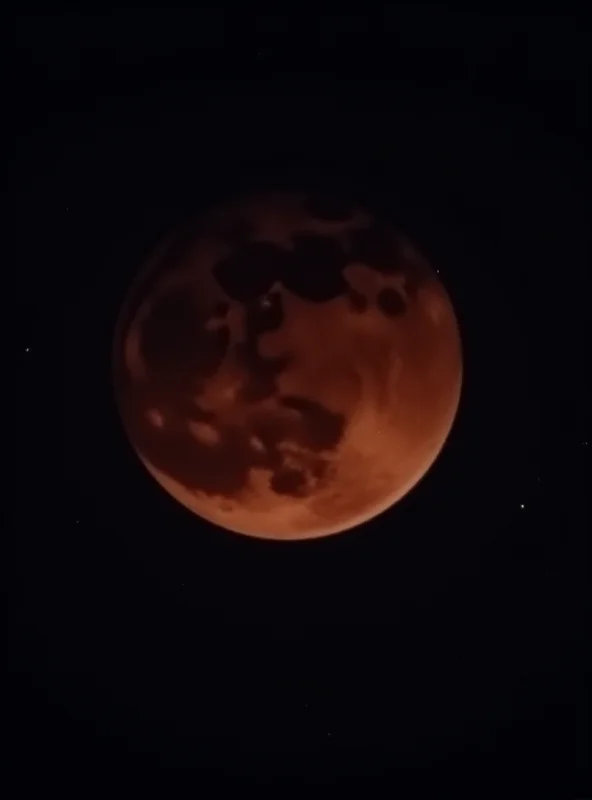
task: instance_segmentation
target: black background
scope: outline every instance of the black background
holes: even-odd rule
[[[187,766],[213,778],[295,776],[330,782],[353,775],[380,780],[393,775],[475,775],[478,783],[512,773],[530,785],[553,778],[565,793],[584,789],[588,745],[585,672],[586,556],[588,437],[585,342],[589,309],[584,222],[587,209],[587,43],[576,18],[462,14],[422,8],[347,17],[164,12],[30,13],[15,17],[13,62],[15,249],[14,353],[15,361],[16,490],[11,499],[14,552],[11,592],[15,640],[10,645],[13,762],[64,773]],[[457,309],[464,347],[465,378],[459,416],[439,460],[417,488],[392,510],[355,531],[315,542],[292,544],[248,540],[200,522],[163,493],[137,463],[119,425],[110,380],[112,329],[126,289],[147,248],[183,216],[243,189],[328,186],[353,193],[400,224],[435,263]]]

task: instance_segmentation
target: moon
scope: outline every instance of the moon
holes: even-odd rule
[[[419,482],[437,458],[449,434],[458,408],[462,381],[462,352],[458,326],[451,300],[430,263],[403,234],[367,210],[328,197],[302,192],[276,192],[242,197],[194,218],[160,242],[143,264],[122,305],[114,335],[113,374],[117,404],[127,439],[150,474],[173,498],[195,514],[227,530],[254,537],[283,540],[308,539],[342,532],[378,515],[404,497]]]

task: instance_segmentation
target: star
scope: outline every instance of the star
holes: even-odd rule
[[[524,504],[520,504],[520,508],[523,509],[525,508],[525,505]]]

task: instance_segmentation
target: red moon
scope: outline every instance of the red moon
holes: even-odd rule
[[[233,532],[261,538],[290,540],[320,537],[347,530],[378,515],[405,496],[425,474],[440,453],[457,413],[462,381],[462,353],[458,326],[450,298],[430,265],[406,237],[362,208],[340,208],[304,193],[289,192],[244,197],[199,217],[163,241],[142,267],[122,307],[115,334],[113,368],[117,403],[127,438],[150,474],[170,495],[196,515]]]

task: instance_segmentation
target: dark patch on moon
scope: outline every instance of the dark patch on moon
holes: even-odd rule
[[[234,355],[245,376],[245,381],[239,392],[240,402],[251,403],[263,400],[277,393],[277,380],[281,373],[285,371],[292,361],[291,355],[287,353],[274,357],[263,357],[259,351],[259,336],[277,330],[281,327],[285,319],[282,296],[279,292],[272,292],[246,304],[245,323],[245,341],[234,346]]]
[[[315,302],[325,302],[346,292],[347,284],[342,273],[348,262],[348,257],[334,237],[303,232],[292,236],[293,248],[289,250],[270,242],[257,241],[251,242],[217,263],[213,270],[215,279],[224,292],[232,299],[246,303],[254,301],[269,291],[274,282],[278,282],[303,299]]]
[[[231,299],[241,302],[253,301],[261,295],[266,293],[287,269],[287,265],[291,258],[287,250],[271,242],[256,241],[239,248],[233,253],[216,264],[213,269],[214,278],[222,289]]]
[[[186,417],[189,421],[200,422],[205,422],[215,428],[217,427],[217,421],[216,414],[212,411],[205,409],[197,402],[193,396],[185,395],[184,402],[182,400],[178,405],[178,409],[181,415]]]
[[[289,467],[284,466],[274,472],[270,480],[270,488],[276,493],[282,495],[302,496],[304,490],[307,486],[306,475],[299,470]]]
[[[328,470],[330,463],[329,461],[321,458],[316,458],[310,465],[311,473],[314,478],[321,480],[320,479],[324,478]]]
[[[246,310],[246,320],[247,340],[254,338],[266,333],[278,330],[284,322],[285,318],[282,296],[279,292],[271,292],[248,304]]]
[[[295,260],[298,267],[306,267],[311,271],[320,272],[327,271],[333,273],[338,272],[346,266],[347,260],[338,240],[333,237],[310,233],[297,233],[292,238]]]
[[[183,373],[197,380],[204,379],[214,374],[220,366],[229,346],[230,332],[226,326],[213,331],[207,331],[190,291],[181,286],[157,297],[141,329],[141,353],[150,371],[157,370],[160,374]]]
[[[298,491],[301,496],[306,480],[302,471],[288,469],[279,443],[290,442],[309,450],[306,458],[311,474],[323,475],[326,459],[317,450],[336,446],[345,426],[345,419],[316,403],[300,398],[291,399],[303,412],[302,418],[290,419],[280,413],[276,415],[267,413],[243,427],[222,422],[216,414],[200,408],[188,383],[173,386],[155,374],[147,383],[139,385],[122,397],[122,408],[130,436],[139,453],[159,470],[191,491],[200,491],[206,494],[233,497],[248,485],[250,471],[254,468],[263,468],[275,473],[274,490],[286,493]],[[215,430],[219,440],[209,444],[198,440],[190,433],[189,420],[208,422]],[[147,411],[157,409],[163,415],[164,425],[158,428],[149,422]],[[256,435],[264,444],[263,450],[254,449],[250,441]]]
[[[376,299],[377,306],[383,314],[391,318],[398,317],[404,314],[407,308],[406,302],[402,295],[395,289],[391,287],[385,287],[378,292]]]
[[[341,295],[347,290],[347,284],[342,272],[349,261],[338,240],[333,237],[307,233],[298,233],[292,237],[293,244],[292,259],[288,264],[289,268],[283,276],[283,282],[286,287],[300,297],[315,302],[325,302]]]
[[[391,229],[379,223],[376,223],[368,227],[354,230],[349,233],[350,253],[350,260],[362,262],[382,274],[396,274],[402,272],[404,268],[395,236]]]
[[[262,357],[259,353],[255,343],[249,344],[236,345],[235,351],[237,358],[243,369],[245,376],[245,380],[239,391],[239,401],[247,403],[254,403],[268,398],[277,393],[278,388],[277,381],[282,372],[286,370],[292,361],[292,357],[288,354],[268,358]]]

